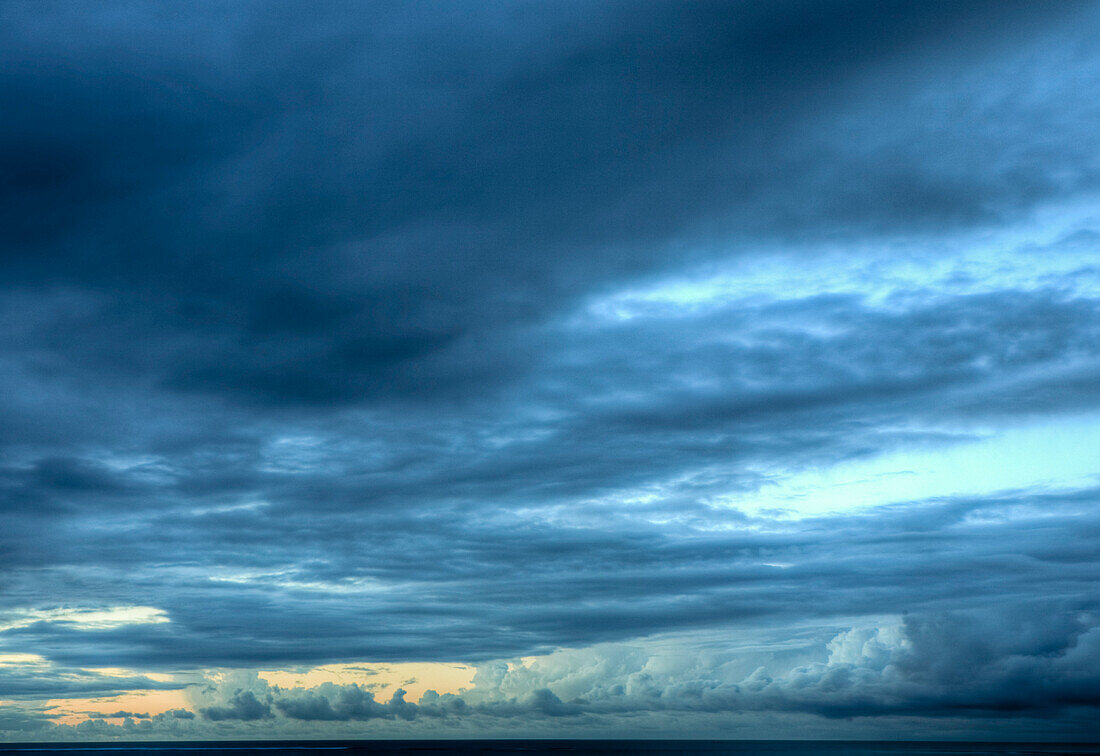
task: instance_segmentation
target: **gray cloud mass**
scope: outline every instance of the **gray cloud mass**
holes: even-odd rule
[[[1100,156],[1097,146],[1100,6],[1082,2],[781,2],[256,4],[4,3],[0,10],[0,106],[0,198],[0,702],[0,734],[28,740],[50,727],[67,737],[248,735],[252,726],[321,728],[355,722],[478,734],[558,719],[616,734],[625,720],[658,735],[712,714],[788,718],[817,733],[838,720],[924,733],[1000,718],[1012,732],[1087,735],[1100,690],[1100,485],[1086,458],[1100,404]],[[290,688],[235,675],[187,708],[152,714],[122,705],[113,717],[55,729],[41,700],[184,689],[160,676],[357,662],[466,662],[479,668],[470,691],[381,700],[356,683]],[[683,659],[663,667],[648,643],[687,638]],[[729,649],[766,634],[750,654]]]

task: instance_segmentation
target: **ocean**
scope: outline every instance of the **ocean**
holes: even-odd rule
[[[314,741],[63,743],[18,743],[0,744],[0,756],[16,755],[71,756],[101,753],[105,756],[155,756],[200,756],[279,756],[306,756],[312,753],[328,756],[479,756],[509,755],[526,756],[576,754],[598,756],[768,756],[1071,756],[1100,755],[1100,743],[919,742],[913,741],[763,741],[555,740],[447,740],[409,741],[379,740],[375,741]]]

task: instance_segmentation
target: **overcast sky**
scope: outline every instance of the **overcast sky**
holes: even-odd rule
[[[0,693],[0,737],[11,740],[116,737],[584,736],[1090,738],[1100,713],[1100,5],[1080,2],[805,0],[702,2],[7,2],[0,5]]]

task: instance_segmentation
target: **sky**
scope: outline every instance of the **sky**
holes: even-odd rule
[[[576,737],[1100,739],[1100,327],[1100,4],[1060,0],[898,0],[388,2],[5,2],[0,5],[0,473],[0,740],[567,736]]]

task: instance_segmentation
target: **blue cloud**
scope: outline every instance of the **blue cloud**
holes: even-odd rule
[[[905,614],[906,647],[883,651],[883,635],[865,637],[866,660],[803,660],[802,670],[704,672],[645,684],[599,664],[609,682],[566,694],[560,679],[531,680],[501,695],[378,701],[358,687],[282,691],[239,685],[191,710],[130,723],[173,736],[289,722],[315,728],[517,718],[575,720],[643,710],[659,732],[668,711],[754,711],[834,721],[855,715],[978,718],[1005,711],[1070,723],[1093,708],[1097,474],[1091,448],[1100,437],[1100,285],[1097,213],[1095,2],[799,2],[761,4],[576,3],[528,9],[450,6],[191,7],[171,24],[147,9],[10,2],[0,10],[0,103],[21,116],[0,126],[0,693],[21,702],[179,687],[145,675],[362,661],[459,661],[479,663],[677,634],[864,627],[855,620]],[[29,707],[1,721],[0,730],[40,726]],[[84,724],[95,738],[123,725]]]

